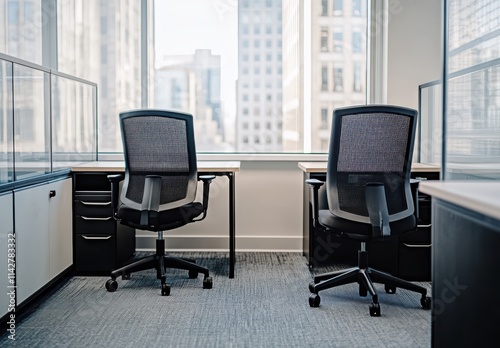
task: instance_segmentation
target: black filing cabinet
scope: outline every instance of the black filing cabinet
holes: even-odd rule
[[[431,197],[423,193],[418,190],[418,183],[425,180],[439,180],[439,173],[433,172],[430,173],[412,173],[412,177],[417,180],[416,191],[413,192],[416,202],[417,229],[400,235],[398,239],[399,251],[399,271],[398,273],[399,277],[409,280],[431,281]]]
[[[74,233],[74,259],[75,273],[82,275],[107,275],[114,269],[119,267],[132,257],[135,251],[135,229],[120,224],[112,217],[110,184],[106,173],[74,173],[74,203],[73,215]]]

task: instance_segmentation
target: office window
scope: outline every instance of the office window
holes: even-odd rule
[[[343,37],[343,33],[341,28],[334,28],[333,38],[334,46],[334,52],[341,53],[343,50],[343,44],[344,46]]]
[[[328,50],[328,28],[324,27],[322,28],[321,29],[321,38],[320,36],[321,44],[320,42],[322,52],[327,52]]]
[[[0,52],[38,64],[42,65],[42,29],[47,28],[47,25],[42,26],[42,12],[41,1],[32,2],[28,1],[6,0],[0,1],[1,24],[0,33]]]
[[[354,31],[352,34],[352,52],[355,53],[362,53],[363,51],[363,40],[361,32],[357,31]]]
[[[356,17],[358,17],[362,15],[362,0],[352,0],[352,15]]]
[[[343,14],[343,0],[333,0],[333,15],[336,16],[342,16]]]
[[[319,126],[323,129],[327,129],[328,127],[328,109],[326,108],[321,108],[321,126]]]
[[[328,1],[330,0],[322,0],[321,13],[322,16],[328,16]]]
[[[362,92],[362,85],[363,87],[362,80],[362,64],[359,62],[354,62],[353,67],[353,91],[356,92]]]
[[[57,7],[57,54],[58,70],[87,80],[95,82],[99,85],[98,115],[98,136],[99,152],[112,152],[121,151],[122,144],[119,126],[115,118],[120,111],[139,108],[143,105],[142,94],[143,88],[153,88],[154,76],[152,66],[145,69],[151,78],[151,85],[143,86],[141,80],[143,72],[141,67],[143,63],[141,52],[141,3],[132,1],[117,7],[115,1],[85,0],[87,1],[59,1]],[[107,90],[102,90],[105,84]],[[105,24],[106,29],[100,27]],[[104,30],[107,34],[100,34]]]
[[[197,146],[200,151],[218,151],[239,152],[237,134],[241,134],[242,118],[252,121],[254,105],[245,111],[240,93],[254,94],[253,88],[264,88],[273,97],[265,102],[274,110],[271,116],[283,123],[283,135],[279,129],[273,129],[273,146],[262,147],[262,151],[283,152],[322,151],[313,136],[293,136],[285,147],[280,141],[284,136],[304,130],[295,128],[302,116],[295,109],[286,122],[282,120],[283,105],[303,105],[292,99],[298,96],[284,92],[283,80],[298,85],[299,81],[293,77],[304,63],[295,46],[298,33],[282,29],[282,24],[289,23],[290,15],[296,12],[299,2],[288,2],[283,8],[280,1],[272,1],[272,7],[266,1],[230,1],[220,6],[204,0],[181,1],[169,0],[133,1],[108,0],[87,0],[83,1],[57,1],[54,26],[57,37],[52,40],[58,65],[50,67],[95,82],[99,85],[99,125],[99,152],[103,154],[121,152],[121,137],[116,117],[119,111],[142,107],[177,108],[193,114],[199,127],[213,133],[200,135]],[[352,16],[351,8],[361,8],[355,24],[361,34],[365,32],[367,0],[351,1],[329,0],[315,2],[312,15],[324,20],[323,12],[334,16],[311,30],[313,51],[305,53],[311,57],[311,89],[330,93],[335,87],[332,79],[334,62],[326,52],[336,52],[335,59],[340,60],[347,80],[351,86],[352,64],[343,64],[343,59],[352,59],[339,54],[346,42],[353,39],[350,26],[343,26]],[[42,32],[50,27],[41,26],[43,17],[51,12],[41,10],[49,1],[26,1],[0,0],[0,13],[5,14],[0,32],[4,33],[4,40],[0,40],[0,52],[42,64]],[[319,124],[317,106],[324,95],[313,92],[310,111],[311,124]],[[362,66],[362,92],[365,84],[364,38],[362,34],[361,41],[362,51],[355,56]],[[141,20],[154,18],[147,22],[152,35],[143,38]],[[361,92],[354,97],[346,96],[352,103],[363,104],[366,100]],[[253,62],[266,62],[261,71],[254,68]],[[266,71],[266,79],[257,87],[256,80],[261,80]],[[310,139],[311,144],[304,144],[296,139]],[[263,47],[256,61],[253,56]],[[155,5],[148,8],[141,7],[146,3]],[[289,86],[291,91],[302,86]],[[344,88],[343,92],[351,92],[351,88]],[[318,23],[317,18],[313,18],[312,23]],[[344,29],[336,33],[336,27]],[[203,30],[192,30],[200,26]],[[260,112],[267,113],[267,107]]]
[[[328,70],[327,66],[322,66],[321,71],[321,90],[323,91],[327,91],[328,89]]]
[[[333,74],[334,90],[336,92],[341,92],[344,90],[343,83],[343,67],[337,66],[335,66],[333,70]]]

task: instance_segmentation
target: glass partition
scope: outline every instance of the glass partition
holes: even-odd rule
[[[419,118],[418,151],[418,162],[440,165],[442,158],[442,124],[443,120],[442,113],[442,84],[438,81],[433,81],[419,86]]]
[[[51,171],[50,160],[50,116],[49,102],[48,98],[50,94],[49,85],[49,73],[14,63],[13,71],[14,113],[14,152],[15,180],[25,179],[37,175],[48,173]]]
[[[11,186],[4,184],[13,183],[15,187],[19,181],[29,182],[41,180],[44,175],[61,171],[68,171],[72,166],[85,162],[97,160],[97,84],[6,55],[0,54],[0,191]]]
[[[52,116],[52,161],[53,171],[66,168],[76,164],[96,160],[96,105],[97,87],[89,83],[68,77],[52,74],[51,86],[52,92],[51,114]]]
[[[13,181],[13,126],[12,103],[12,63],[0,59],[0,184],[1,184]]]
[[[445,116],[446,149],[443,167],[445,179],[500,179],[500,21],[500,2],[496,0],[469,1],[465,0],[445,0],[447,25],[445,35],[447,45],[445,49],[445,91],[443,95],[445,102]]]

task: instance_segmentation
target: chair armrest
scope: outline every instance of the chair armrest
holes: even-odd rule
[[[147,175],[145,179],[143,195],[141,206],[141,210],[140,225],[145,228],[155,226],[157,226],[158,222],[158,214],[159,210],[161,189],[162,183],[162,179],[160,176],[152,175]]]
[[[308,179],[304,181],[310,186],[312,194],[311,204],[312,206],[312,218],[311,216],[313,227],[316,228],[320,228],[322,227],[318,224],[319,206],[319,189],[324,183],[324,182],[317,179]]]
[[[119,184],[124,178],[124,174],[115,174],[111,175],[107,175],[107,177],[111,184],[111,205],[113,212],[113,216],[115,217],[117,209],[118,204],[119,190]]]
[[[201,175],[197,178],[203,182],[203,198],[202,202],[203,208],[203,214],[201,218],[193,220],[194,221],[200,221],[204,219],[206,217],[208,209],[209,195],[209,191],[210,185],[212,181],[215,177],[215,175]]]
[[[383,237],[390,236],[389,216],[388,211],[385,191],[383,183],[367,183],[365,186],[365,196],[366,204],[372,228],[372,237]]]

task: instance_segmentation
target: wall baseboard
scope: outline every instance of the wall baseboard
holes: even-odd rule
[[[286,236],[240,236],[236,238],[236,252],[302,252],[302,237]],[[171,251],[201,251],[224,252],[229,251],[229,240],[227,236],[180,236],[172,235],[165,237],[166,250]],[[141,251],[155,251],[155,245],[156,235],[136,235],[136,250]]]

